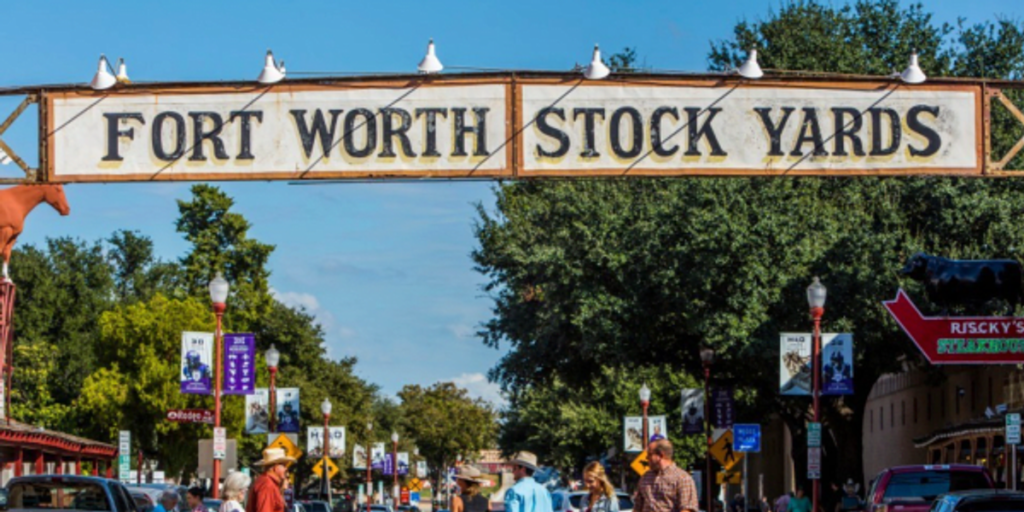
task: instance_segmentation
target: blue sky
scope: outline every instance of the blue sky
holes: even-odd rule
[[[710,40],[726,39],[737,21],[762,19],[778,1],[557,1],[523,0],[515,2],[477,1],[279,2],[261,1],[92,2],[48,1],[6,2],[0,9],[1,86],[89,81],[100,53],[127,59],[130,76],[140,81],[255,79],[268,47],[287,62],[288,71],[365,72],[413,71],[428,38],[435,38],[439,58],[448,66],[564,70],[589,60],[591,46],[598,42],[607,53],[633,45],[646,65],[657,69],[703,70]],[[255,225],[250,235],[278,247],[271,260],[271,284],[282,301],[307,307],[324,324],[330,356],[358,356],[358,374],[391,394],[406,384],[453,380],[477,395],[498,402],[497,389],[483,377],[503,352],[485,347],[473,333],[489,318],[491,302],[481,288],[485,279],[472,268],[474,203],[493,206],[492,183],[434,182],[292,186],[282,183],[223,183],[222,188],[236,200],[236,209]],[[71,235],[89,240],[104,238],[117,229],[135,229],[153,238],[160,258],[175,259],[187,248],[172,226],[177,214],[175,199],[188,198],[188,184],[73,185],[66,190],[73,212],[67,219],[44,207],[31,216],[21,243],[39,243],[46,237]],[[975,23],[1002,15],[1021,20],[1024,2],[997,0],[944,0],[924,2],[940,21],[954,22],[960,15]],[[4,137],[33,164],[35,119],[29,114]],[[21,99],[0,98],[0,115],[5,116]],[[14,176],[14,166],[2,166],[0,175]]]

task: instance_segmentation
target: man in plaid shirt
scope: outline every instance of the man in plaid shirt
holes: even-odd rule
[[[699,512],[695,482],[689,474],[675,465],[673,461],[673,446],[666,438],[649,443],[648,450],[649,470],[640,480],[634,501],[634,512],[682,512],[686,511]]]

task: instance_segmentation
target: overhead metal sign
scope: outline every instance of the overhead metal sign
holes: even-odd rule
[[[982,113],[990,104],[980,83],[950,82],[911,86],[884,79],[868,80],[837,77],[831,80],[775,78],[753,82],[720,76],[686,77],[635,74],[601,82],[581,80],[575,73],[505,73],[422,77],[298,80],[267,86],[250,83],[216,84],[132,84],[100,92],[83,87],[25,88],[26,104],[40,103],[41,132],[39,169],[30,168],[4,143],[0,148],[23,168],[29,181],[73,182],[426,178],[492,178],[704,175],[775,175],[982,174],[986,163],[1001,167],[1008,159],[991,161],[983,143]]]

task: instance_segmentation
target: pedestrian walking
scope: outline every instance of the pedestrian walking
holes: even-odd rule
[[[154,512],[175,512],[180,498],[177,492],[173,490],[166,490],[161,493],[159,497],[159,502],[154,508]]]
[[[769,501],[767,496],[761,496],[759,503],[759,512],[772,512],[772,506]]]
[[[244,508],[242,504],[248,492],[249,487],[251,483],[251,478],[243,473],[238,471],[234,471],[229,474],[225,480],[223,486],[223,494],[224,500],[221,505],[220,512],[244,512]]]
[[[774,512],[788,512],[788,505],[793,496],[793,492],[788,492],[790,493],[785,493],[776,500],[774,504]]]
[[[602,464],[595,460],[586,466],[583,473],[584,486],[589,493],[585,506],[580,507],[581,512],[619,512],[619,508],[618,499],[615,493],[614,487],[609,480]]]
[[[203,502],[204,491],[199,487],[195,486],[188,489],[186,496],[187,503],[191,512],[206,512]]]
[[[283,491],[286,481],[288,467],[297,460],[286,455],[284,450],[280,448],[268,448],[263,451],[263,459],[253,465],[262,469],[262,473],[258,476],[252,485],[251,492],[245,506],[245,512],[284,512],[286,507]]]
[[[812,507],[811,501],[804,495],[804,491],[802,487],[797,487],[794,497],[789,500],[788,505],[787,512],[810,512]]]
[[[483,478],[482,472],[477,468],[471,465],[463,465],[459,469],[455,479],[460,491],[459,495],[453,497],[451,512],[488,512],[488,500],[480,494],[482,484],[487,483]]]
[[[674,464],[673,460],[674,448],[667,438],[650,443],[648,447],[649,471],[640,479],[634,502],[634,512],[681,512],[686,511],[699,512],[695,483],[689,474]]]
[[[537,455],[529,452],[518,452],[510,463],[513,470],[513,476],[516,482],[514,486],[507,491],[504,498],[505,512],[553,512],[551,497],[547,489],[537,483],[533,476],[538,469]]]

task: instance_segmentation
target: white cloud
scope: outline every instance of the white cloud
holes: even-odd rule
[[[499,385],[488,381],[487,377],[481,373],[465,373],[450,380],[457,386],[466,389],[471,397],[476,398],[480,398],[491,403],[496,407],[500,409],[505,407],[508,403],[502,394]]]
[[[296,292],[282,292],[270,287],[270,294],[284,305],[295,308],[304,308],[308,314],[313,315],[324,330],[328,339],[335,337],[343,339],[350,339],[356,337],[356,332],[350,327],[339,325],[334,315],[329,311],[323,308],[316,296],[308,293]]]
[[[461,339],[466,339],[473,338],[475,334],[475,330],[472,326],[463,324],[451,324],[446,326],[447,330],[455,337]]]

